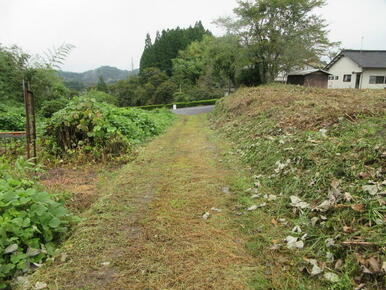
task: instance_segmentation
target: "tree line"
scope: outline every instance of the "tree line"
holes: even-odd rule
[[[148,33],[140,63],[140,74],[108,85],[101,76],[96,85],[86,90],[103,92],[106,99],[120,106],[135,106],[207,99],[220,97],[240,86],[252,86],[272,82],[279,72],[288,72],[310,64],[317,66],[322,64],[321,60],[336,44],[329,41],[327,37],[328,32],[325,20],[316,14],[315,9],[325,5],[325,0],[256,0],[252,1],[238,1],[238,5],[234,10],[234,17],[216,19],[215,23],[227,32],[222,36],[216,37],[199,22],[187,28],[168,29],[156,33],[154,41]],[[31,81],[33,90],[38,99],[38,109],[45,109],[47,116],[60,108],[73,96],[80,93],[66,87],[56,73],[55,64],[61,61],[72,48],[64,46],[56,51],[52,51],[44,61],[37,61],[16,47],[7,48],[0,45],[0,98],[1,104],[12,102],[22,102],[21,81],[27,74]]]
[[[118,96],[121,105],[128,106],[215,98],[240,86],[253,86],[273,82],[279,73],[288,73],[292,70],[311,65],[315,67],[321,67],[325,65],[323,58],[331,54],[331,49],[339,45],[328,40],[327,24],[324,19],[317,15],[314,11],[326,4],[325,0],[256,0],[254,1],[238,1],[238,6],[234,10],[234,17],[216,19],[215,23],[226,30],[225,36],[216,37],[199,22],[193,26],[186,29],[177,28],[165,30],[156,34],[154,43],[148,33],[145,40],[145,47],[140,63],[140,74],[127,80],[120,81],[110,87],[109,92]]]

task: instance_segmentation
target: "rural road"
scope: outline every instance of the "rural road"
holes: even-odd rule
[[[207,106],[201,106],[184,108],[173,110],[171,111],[174,113],[180,115],[193,115],[205,113],[211,112],[214,108],[214,105],[211,105]]]

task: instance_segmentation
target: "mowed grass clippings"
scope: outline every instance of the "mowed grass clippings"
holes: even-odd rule
[[[45,265],[29,278],[29,284],[32,289],[38,282],[47,283],[49,289],[247,289],[257,267],[253,257],[245,250],[245,242],[226,207],[232,200],[232,196],[224,193],[222,188],[228,186],[229,178],[236,174],[231,169],[224,169],[216,159],[216,145],[209,140],[206,119],[202,116],[198,117],[183,118],[164,135],[150,143],[139,155],[136,161],[107,176],[99,186],[100,198],[83,216],[83,220],[79,225],[70,239],[66,242],[54,261]],[[210,212],[209,220],[202,217],[205,212]]]
[[[310,280],[323,282],[326,287],[337,289],[348,289],[365,286],[370,289],[383,289],[385,285],[385,248],[386,240],[385,221],[386,119],[386,91],[328,90],[289,86],[268,86],[240,90],[220,103],[212,116],[212,124],[234,142],[234,153],[241,157],[255,176],[255,185],[238,200],[245,207],[264,204],[262,208],[246,217],[244,228],[251,231],[249,224],[259,223],[262,213],[273,216],[272,227],[282,228],[282,233],[271,237],[271,248],[290,257],[293,252],[304,257],[294,265]],[[282,240],[289,236],[297,240],[301,249],[287,250],[288,244]],[[250,234],[251,241],[269,238],[263,229],[262,233]]]

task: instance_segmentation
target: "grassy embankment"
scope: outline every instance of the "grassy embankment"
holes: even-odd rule
[[[371,289],[382,289],[385,285],[385,258],[386,228],[385,224],[386,156],[386,93],[382,91],[336,90],[311,89],[290,86],[269,86],[258,88],[243,89],[219,102],[212,116],[212,124],[234,143],[235,151],[249,167],[255,179],[255,185],[238,196],[239,207],[251,211],[243,211],[240,220],[244,232],[249,238],[248,248],[257,257],[269,260],[276,256],[277,269],[290,266],[315,281],[319,280],[327,286],[336,289],[350,289],[355,286],[367,287]],[[242,180],[237,180],[233,189],[245,189],[248,183]],[[256,281],[266,281],[267,287],[274,285],[268,277],[257,276]],[[257,232],[256,225],[262,225]]]

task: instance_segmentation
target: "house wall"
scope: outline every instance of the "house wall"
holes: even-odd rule
[[[380,84],[370,84],[369,82],[370,80],[370,76],[385,76],[385,80],[386,78],[386,69],[365,69],[362,75],[362,84],[361,88],[368,89],[386,89],[386,83]]]
[[[334,80],[330,80],[328,80],[328,88],[336,89],[351,88],[355,88],[356,78],[356,74],[351,74],[354,72],[362,72],[362,68],[360,67],[348,57],[343,57],[337,61],[329,70],[328,72],[334,77]],[[350,73],[351,77],[351,82],[343,82],[344,75],[345,75]],[[338,75],[338,80],[335,80],[336,75],[337,77]],[[363,79],[363,77],[361,81],[362,83]]]
[[[304,86],[316,87],[323,88],[327,88],[328,82],[328,76],[326,73],[320,72],[316,72],[305,76],[304,82]]]

